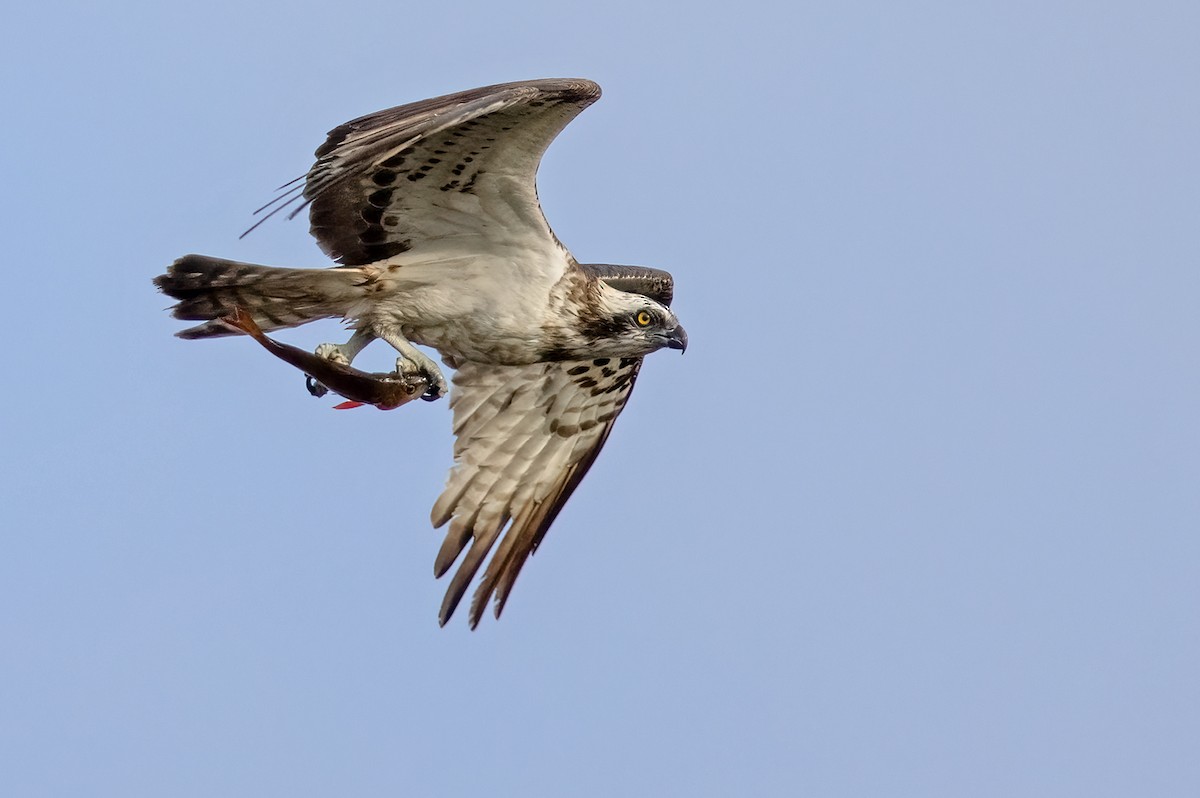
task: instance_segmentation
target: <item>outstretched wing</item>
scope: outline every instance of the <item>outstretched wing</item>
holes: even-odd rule
[[[644,295],[666,306],[671,306],[674,292],[672,275],[667,271],[643,266],[603,264],[579,264],[583,270],[592,274],[618,290]]]
[[[437,243],[480,251],[489,244],[534,241],[537,250],[556,242],[537,200],[535,177],[544,150],[566,124],[601,95],[599,85],[583,79],[552,79],[495,85],[404,105],[365,116],[335,128],[316,152],[317,160],[304,179],[263,209],[271,214],[293,205],[292,216],[310,204],[311,231],[324,251],[343,265],[362,265]]]
[[[443,576],[466,549],[448,588],[439,616],[442,625],[449,619],[490,550],[499,540],[470,607],[470,626],[476,626],[490,597],[495,595],[495,613],[498,618],[525,560],[535,551],[556,516],[593,463],[631,393],[642,358],[550,362],[521,366],[500,366],[466,362],[455,373],[451,405],[454,415],[455,465],[431,515],[435,527],[451,524],[435,562],[435,576]]]

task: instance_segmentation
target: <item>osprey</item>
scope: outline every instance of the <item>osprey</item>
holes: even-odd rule
[[[663,347],[685,350],[688,338],[670,307],[674,282],[667,272],[646,267],[579,264],[549,228],[537,198],[535,176],[542,155],[553,138],[601,93],[598,85],[587,80],[551,79],[490,86],[387,109],[332,129],[308,173],[260,211],[297,213],[308,206],[312,235],[339,266],[323,269],[274,268],[199,255],[184,255],[153,282],[177,302],[172,312],[176,318],[204,322],[177,333],[188,340],[238,333],[220,320],[243,309],[265,332],[327,318],[345,318],[354,331],[345,344],[321,344],[316,354],[347,366],[369,342],[381,338],[397,350],[396,371],[427,388],[423,398],[434,400],[447,393],[447,382],[437,364],[415,345],[433,347],[455,371],[450,401],[455,436],[454,465],[431,514],[435,528],[450,524],[433,569],[439,578],[461,557],[442,604],[438,620],[445,625],[490,551],[495,548],[470,607],[469,625],[476,626],[491,596],[500,615],[519,572],[597,456],[631,392],[644,356]]]

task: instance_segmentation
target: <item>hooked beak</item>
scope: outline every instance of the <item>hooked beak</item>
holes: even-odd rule
[[[667,348],[680,350],[682,354],[686,350],[688,341],[687,334],[682,326],[678,325],[665,336],[665,344]]]

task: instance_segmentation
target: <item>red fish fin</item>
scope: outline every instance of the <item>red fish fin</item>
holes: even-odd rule
[[[364,402],[352,401],[347,401],[336,405],[333,409],[341,410],[357,408],[364,405]]]

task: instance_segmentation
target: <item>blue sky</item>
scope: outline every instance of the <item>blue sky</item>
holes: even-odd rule
[[[238,4],[26,4],[6,17],[2,205],[7,235],[3,480],[0,484],[0,783],[5,794],[29,796],[623,795],[1008,796],[1195,795],[1200,789],[1200,427],[1199,110],[1195,4],[1031,3],[650,4]],[[523,574],[501,622],[436,624],[443,587],[430,573],[440,538],[427,521],[451,458],[446,403],[337,414],[305,393],[297,375],[246,340],[182,342],[149,279],[187,251],[295,267],[325,264],[302,220],[272,222],[238,240],[274,187],[304,172],[328,128],[375,109],[489,83],[545,76],[589,76],[606,91],[550,148],[539,181],[549,221],[581,260],[648,264],[673,271],[689,352],[653,355],[603,455]],[[336,334],[334,324],[290,332],[285,340],[310,347]],[[387,352],[371,348],[362,363],[386,369]]]

